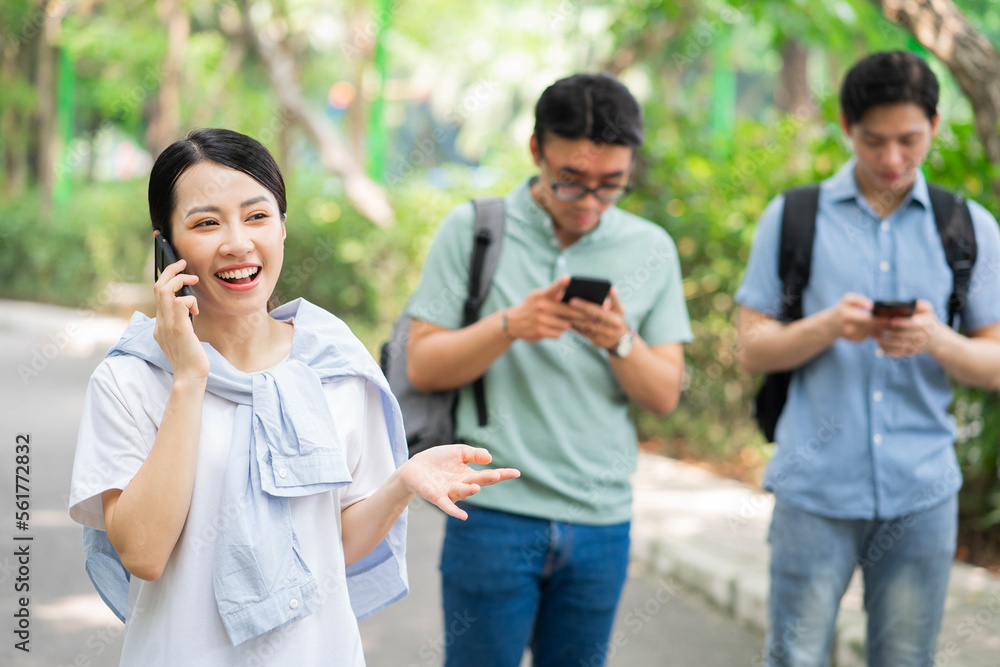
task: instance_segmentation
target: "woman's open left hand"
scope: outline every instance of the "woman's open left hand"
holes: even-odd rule
[[[487,450],[462,444],[435,446],[416,454],[399,469],[400,479],[407,489],[434,504],[450,515],[463,520],[467,519],[467,513],[455,505],[456,501],[464,500],[478,492],[484,486],[492,485],[502,481],[518,477],[521,472],[511,468],[477,470],[469,467],[470,463],[486,465],[493,459]]]

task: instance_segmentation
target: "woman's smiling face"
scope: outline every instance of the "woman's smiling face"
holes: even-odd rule
[[[243,316],[266,309],[268,300],[274,289],[282,266],[285,226],[275,197],[269,190],[245,173],[208,161],[195,164],[182,173],[175,184],[171,220],[172,243],[179,257],[187,261],[185,272],[199,276],[199,281],[193,288],[201,313]]]

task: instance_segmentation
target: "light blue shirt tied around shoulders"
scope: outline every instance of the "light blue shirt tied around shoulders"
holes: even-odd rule
[[[321,603],[322,596],[307,564],[301,558],[287,498],[331,491],[352,481],[322,389],[322,383],[338,377],[359,376],[381,389],[383,411],[397,469],[408,458],[399,407],[374,359],[340,319],[301,298],[271,312],[276,320],[294,319],[294,338],[288,360],[266,371],[250,374],[239,371],[207,343],[202,343],[212,364],[206,390],[239,404],[225,476],[214,572],[215,598],[230,640],[235,645],[271,631],[310,613]],[[405,561],[405,511],[379,546],[347,570],[347,582],[353,611],[360,620],[406,595],[408,589]],[[128,602],[129,576],[104,532],[84,527],[85,567],[100,596],[123,622]],[[130,354],[171,373],[172,367],[153,337],[155,321],[137,312],[120,340],[107,355]]]
[[[764,486],[789,505],[823,516],[846,519],[891,519],[935,507],[953,497],[962,482],[953,446],[958,431],[948,408],[954,394],[944,369],[929,353],[896,359],[883,354],[875,339],[855,343],[842,338],[793,373],[786,405],[776,427],[777,449],[764,478]],[[880,220],[856,186],[854,158],[821,185],[810,279],[802,295],[805,317],[836,305],[845,293],[852,292],[876,300],[926,299],[944,323],[953,281],[933,215],[925,177],[918,171],[912,189],[892,215]],[[960,315],[964,331],[973,331],[1000,321],[1000,232],[995,219],[979,204],[969,201],[978,250],[966,304]],[[777,318],[782,305],[778,261],[783,195],[771,201],[759,221],[746,273],[735,298],[741,305]]]

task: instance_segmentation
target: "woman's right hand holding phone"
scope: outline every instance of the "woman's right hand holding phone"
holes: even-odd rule
[[[198,306],[194,296],[176,296],[182,286],[197,284],[198,276],[182,273],[187,263],[181,260],[165,267],[154,285],[156,320],[153,336],[173,367],[173,383],[153,445],[138,472],[123,490],[111,489],[103,492],[102,499],[107,533],[123,564],[131,574],[147,581],[156,580],[161,576],[181,534],[190,508],[200,436],[203,405],[210,365],[206,352],[195,333],[189,314],[197,314]]]
[[[181,273],[186,266],[186,261],[182,259],[166,267],[154,285],[154,294],[156,305],[156,323],[153,335],[172,365],[175,379],[188,378],[203,381],[208,377],[210,365],[207,355],[194,331],[191,316],[198,314],[198,304],[195,296],[177,296],[176,293],[185,285],[190,286],[196,284],[200,278],[194,275]]]

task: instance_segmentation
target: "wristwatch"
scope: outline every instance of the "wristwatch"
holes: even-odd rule
[[[630,354],[633,349],[635,341],[633,332],[629,327],[614,346],[608,349],[609,353],[613,356],[620,358],[625,358]]]

